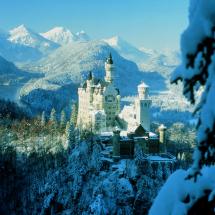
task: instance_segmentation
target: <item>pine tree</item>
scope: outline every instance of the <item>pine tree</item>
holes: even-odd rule
[[[198,144],[195,152],[193,168],[194,171],[192,175],[196,178],[200,171],[203,165],[213,165],[215,162],[215,119],[214,114],[215,110],[214,106],[215,98],[215,80],[214,76],[215,66],[215,58],[214,54],[215,50],[215,12],[213,4],[211,0],[211,7],[207,5],[210,2],[202,1],[193,1],[192,7],[193,13],[190,12],[190,24],[188,28],[181,37],[182,53],[182,64],[175,72],[172,79],[172,84],[182,80],[184,87],[183,93],[192,104],[194,104],[199,101],[196,96],[201,89],[202,91],[200,102],[196,105],[196,109],[194,112],[199,118],[197,129],[197,137]],[[197,10],[203,21],[207,20],[210,25],[207,25],[207,29],[196,29],[198,26],[193,24],[197,16],[193,16]],[[210,11],[204,11],[204,8],[210,9]],[[210,16],[205,15],[207,14],[211,14]],[[191,28],[195,29],[191,31]]]
[[[45,126],[46,122],[45,111],[43,111],[41,117],[41,125],[44,126]]]
[[[66,140],[67,144],[70,149],[73,149],[76,143],[76,138],[74,125],[70,122],[68,121],[66,125],[65,133],[66,135]]]
[[[65,126],[66,122],[66,114],[64,110],[62,110],[61,113],[60,124],[62,128]]]
[[[56,124],[57,122],[56,111],[53,107],[50,114],[50,119],[49,120],[52,124]]]
[[[176,174],[172,175],[169,183],[174,177],[176,183],[168,187],[169,192],[173,188],[174,198],[178,201],[172,201],[166,204],[169,208],[166,207],[164,202],[165,198],[164,193],[168,189],[161,190],[161,198],[154,202],[154,207],[152,207],[149,214],[153,215],[158,213],[163,214],[171,214],[179,205],[178,199],[181,199],[182,204],[189,204],[189,207],[183,207],[183,214],[214,214],[214,208],[215,202],[214,189],[213,182],[215,158],[215,74],[215,0],[190,0],[189,15],[189,24],[181,38],[182,63],[175,71],[172,78],[172,82],[176,84],[179,80],[183,82],[183,93],[192,104],[198,103],[194,112],[198,117],[197,134],[197,146],[194,153],[194,160],[193,165],[184,176],[177,174],[177,176],[182,179],[181,181],[175,178]],[[193,186],[192,183],[197,183],[198,185],[194,189],[189,187],[189,185]],[[180,193],[174,188],[180,185],[181,187]],[[194,179],[189,182],[189,184],[187,183],[187,179]],[[162,204],[162,208],[158,206]],[[166,196],[168,199],[169,195]]]
[[[71,114],[70,121],[74,126],[76,126],[78,113],[78,107],[77,103],[74,103],[72,106],[72,110]]]

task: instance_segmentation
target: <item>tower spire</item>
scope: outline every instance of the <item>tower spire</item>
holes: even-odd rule
[[[114,67],[111,52],[105,63],[105,68],[106,74],[105,78],[106,82],[113,83],[114,79]]]
[[[110,51],[109,57],[108,57],[106,62],[109,64],[113,64],[113,62],[111,53]]]
[[[93,77],[92,72],[93,71],[90,71],[88,76],[88,80],[92,80]]]

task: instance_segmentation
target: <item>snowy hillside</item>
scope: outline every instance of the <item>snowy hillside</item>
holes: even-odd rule
[[[180,53],[177,51],[166,51],[161,53],[161,52],[151,50],[148,52],[152,53],[150,59],[147,61],[139,63],[139,66],[141,70],[148,71],[157,71],[159,72],[167,78],[169,78],[172,72],[180,63]],[[140,49],[146,51],[146,49],[142,49],[142,48]]]
[[[115,36],[113,37],[108,39],[104,39],[104,41],[110,45],[113,48],[122,56],[125,58],[134,62],[138,65],[139,69],[143,71],[159,72],[161,74],[166,78],[168,77],[169,79],[170,74],[176,67],[180,62],[180,56],[179,52],[175,51],[169,51],[161,52],[156,50],[144,48],[144,47],[139,48],[139,49],[129,43],[120,37],[119,36]]]
[[[40,75],[36,74],[29,73],[21,70],[17,68],[14,64],[6,60],[0,56],[0,97],[2,98],[18,101],[19,91],[22,86],[31,79],[33,78],[37,78],[41,77]]]
[[[77,38],[78,36],[78,41],[83,42],[89,41],[90,39],[90,37],[86,32],[82,30],[82,31],[76,33]]]
[[[11,85],[11,84],[23,82],[26,78],[30,76],[30,74],[26,72],[20,70],[12,63],[6,60],[0,56],[0,85]]]
[[[1,34],[0,32],[0,55],[6,59],[13,62],[28,62],[33,60],[37,60],[41,58],[42,57],[42,53],[38,50],[34,48],[15,43],[15,44],[8,40],[7,37],[9,35],[5,34]]]
[[[78,32],[75,34],[70,31],[70,30],[63,27],[56,27],[44,33],[41,33],[42,36],[47,39],[56,43],[57,43],[61,45],[65,45],[80,41],[82,42],[84,41],[88,41],[90,39],[89,37],[84,31]]]

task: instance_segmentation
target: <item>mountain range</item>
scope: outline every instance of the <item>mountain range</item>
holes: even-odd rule
[[[45,33],[38,33],[29,28],[24,25],[21,25],[7,32],[0,30],[0,55],[6,59],[13,62],[24,63],[29,62],[36,61],[46,56],[61,46],[69,44],[75,42],[82,42],[90,40],[90,37],[83,31],[78,32],[74,34],[69,30],[65,28],[61,27],[56,27]]]
[[[22,102],[33,108],[40,110],[46,109],[48,110],[53,106],[60,110],[71,98],[75,99],[77,96],[77,87],[86,77],[89,71],[93,71],[93,74],[98,77],[103,77],[104,73],[104,61],[111,51],[116,67],[116,84],[121,90],[121,95],[126,96],[136,94],[136,88],[137,84],[144,80],[150,85],[153,91],[158,91],[166,89],[165,79],[169,77],[171,71],[179,64],[180,55],[176,52],[160,52],[149,49],[143,47],[137,48],[117,35],[108,39],[92,40],[84,30],[73,34],[70,30],[63,27],[56,27],[44,33],[38,33],[23,25],[13,29],[8,32],[0,31],[0,55],[4,58],[15,63],[18,66],[17,71],[28,71],[29,75],[34,77],[33,79],[26,81],[20,91],[20,97]]]

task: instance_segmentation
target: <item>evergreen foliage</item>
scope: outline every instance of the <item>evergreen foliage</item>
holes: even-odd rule
[[[0,99],[0,119],[3,118],[7,117],[9,119],[16,119],[29,118],[29,117],[25,110],[17,105],[16,103],[8,100]]]
[[[57,118],[56,111],[53,107],[50,114],[50,116],[49,121],[52,126],[56,127],[57,125]]]
[[[183,65],[176,70],[172,80],[173,83],[177,83],[179,80],[183,82],[184,88],[183,93],[189,100],[193,104],[199,101],[194,112],[199,118],[197,127],[198,131],[198,144],[195,153],[195,158],[193,168],[195,172],[192,174],[196,177],[199,173],[203,165],[213,165],[215,162],[215,118],[213,115],[214,94],[215,94],[214,85],[214,65],[215,57],[214,59],[215,43],[215,27],[212,27],[209,35],[202,38],[196,41],[196,46],[194,52],[188,52],[191,51],[187,48],[184,48],[183,53]],[[196,94],[203,89],[205,89],[201,95],[201,100],[197,100]],[[190,38],[195,38],[194,32],[189,31]],[[214,24],[213,21],[215,21],[211,18],[210,22]],[[191,39],[190,42],[194,42]],[[188,30],[187,33],[188,36]]]
[[[60,124],[62,128],[64,128],[66,124],[66,114],[64,110],[62,110],[61,113],[60,120]]]
[[[45,126],[46,122],[45,110],[44,112],[43,110],[41,117],[41,125],[44,126]]]
[[[72,110],[70,120],[73,125],[76,126],[78,113],[78,106],[77,102],[72,105]]]

